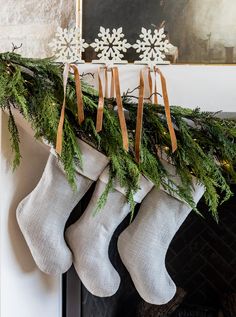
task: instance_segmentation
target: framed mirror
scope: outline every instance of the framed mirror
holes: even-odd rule
[[[77,15],[83,18],[76,21],[82,28],[83,37],[87,43],[92,43],[99,33],[100,26],[111,29],[122,27],[125,37],[132,46],[139,37],[142,27],[153,30],[163,27],[168,38],[175,48],[173,52],[167,56],[172,62],[178,63],[201,64],[236,64],[236,25],[235,21],[236,11],[236,2],[232,0],[166,0],[126,0],[113,1],[115,0],[77,0]],[[124,57],[130,62],[137,60],[138,56],[134,48],[130,47]],[[83,58],[88,62],[96,58],[96,52],[90,47],[86,49]]]

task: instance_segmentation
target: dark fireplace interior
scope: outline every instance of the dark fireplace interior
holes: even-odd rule
[[[171,244],[167,254],[166,262],[168,271],[178,287],[177,293],[174,299],[166,305],[160,306],[150,305],[142,300],[135,289],[129,275],[119,257],[117,250],[117,239],[119,235],[129,223],[128,216],[117,229],[110,244],[109,253],[111,261],[121,276],[121,284],[119,290],[112,298],[99,298],[90,294],[81,283],[73,268],[63,277],[63,317],[158,317],[162,316],[181,317],[236,317],[236,200],[236,196],[231,199],[220,207],[220,220],[218,225],[209,215],[208,209],[202,199],[198,206],[205,218],[199,216],[192,212],[178,231]],[[92,189],[72,214],[68,224],[76,220],[84,209],[92,193]],[[232,185],[232,190],[236,194],[236,185]]]

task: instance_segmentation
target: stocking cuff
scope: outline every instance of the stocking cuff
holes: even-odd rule
[[[141,175],[139,182],[139,188],[137,191],[134,195],[134,201],[137,203],[141,203],[144,198],[149,192],[153,187],[154,185],[152,182],[143,176]],[[109,180],[109,167],[107,167],[100,176],[99,178],[103,183],[107,184]],[[120,186],[119,182],[116,180],[115,180],[113,185],[115,189],[124,195],[126,194],[126,188]]]
[[[82,168],[80,168],[77,164],[76,167],[76,172],[90,179],[91,180],[96,181],[109,162],[109,159],[103,154],[85,142],[78,138],[78,142],[79,146],[82,156]],[[55,149],[51,149],[51,153],[55,155],[56,155]]]

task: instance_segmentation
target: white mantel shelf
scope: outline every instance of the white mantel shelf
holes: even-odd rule
[[[158,66],[162,71],[166,78],[168,87],[170,103],[173,105],[177,105],[192,108],[200,107],[204,111],[213,111],[236,112],[236,65],[198,65],[175,64],[171,65],[162,65]],[[121,90],[126,91],[128,86],[131,90],[139,85],[139,73],[140,69],[146,67],[141,65],[128,64],[126,65],[118,65],[120,72],[120,76]],[[87,63],[85,64],[78,65],[81,73],[86,72],[96,73],[98,68],[102,65]],[[88,80],[97,87],[97,81],[88,76]]]

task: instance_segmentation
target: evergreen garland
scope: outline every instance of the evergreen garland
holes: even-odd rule
[[[98,94],[94,89],[83,82],[82,85],[85,119],[82,125],[78,125],[77,116],[76,96],[74,79],[70,77],[68,82],[66,100],[66,112],[63,133],[63,143],[61,159],[69,182],[74,187],[75,163],[84,166],[77,140],[78,136],[109,157],[110,161],[110,180],[105,191],[99,200],[97,210],[101,209],[109,192],[113,187],[113,180],[117,178],[121,186],[126,188],[127,198],[131,206],[132,214],[134,209],[133,195],[138,188],[138,181],[141,174],[145,175],[157,186],[161,185],[166,189],[177,194],[189,204],[196,212],[197,210],[192,198],[192,174],[206,187],[205,199],[214,218],[218,219],[217,208],[219,204],[228,199],[232,194],[230,188],[230,181],[236,181],[235,163],[236,159],[236,121],[219,119],[214,113],[202,112],[198,109],[192,110],[176,106],[171,106],[171,115],[174,125],[178,143],[178,148],[175,153],[171,153],[171,143],[165,115],[164,107],[160,105],[144,104],[143,133],[141,152],[141,163],[137,164],[134,159],[134,141],[136,121],[137,106],[127,95],[123,96],[124,107],[129,111],[129,119],[127,123],[130,145],[130,149],[128,153],[122,149],[122,140],[119,121],[114,110],[117,102],[113,99],[105,99],[103,130],[97,134],[95,126],[98,101]],[[9,113],[8,127],[11,135],[11,145],[15,155],[13,165],[14,169],[20,162],[20,142],[19,135],[12,111],[13,108],[18,109],[23,116],[31,125],[35,133],[35,139],[43,138],[55,147],[58,125],[63,98],[63,66],[55,63],[50,59],[28,59],[14,53],[0,54],[0,107]],[[177,174],[181,180],[181,186],[174,182],[172,176],[161,159],[162,153],[164,158],[169,159],[176,169]]]

